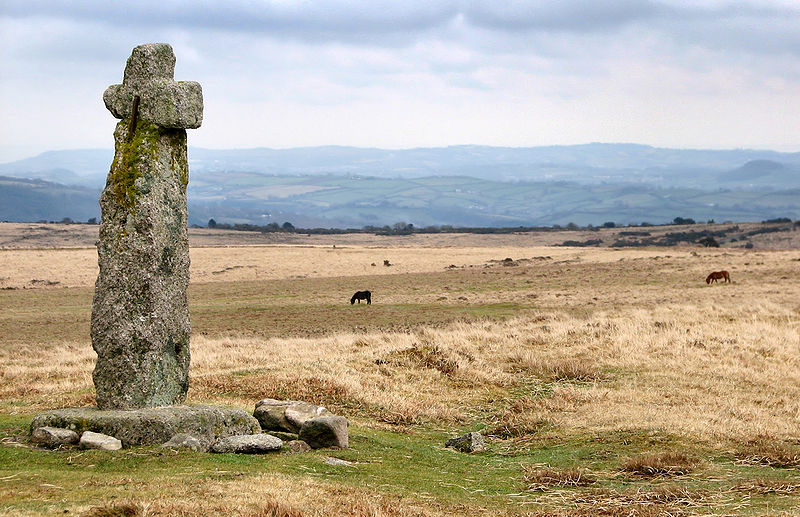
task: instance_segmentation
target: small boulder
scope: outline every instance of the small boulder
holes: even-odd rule
[[[485,450],[485,446],[483,436],[477,432],[471,432],[462,436],[450,439],[445,443],[445,447],[451,447],[461,452],[470,453],[477,452],[481,452]]]
[[[71,430],[67,429],[52,427],[40,427],[33,430],[31,436],[31,440],[38,445],[48,448],[55,448],[64,445],[78,443],[79,437],[77,433]]]
[[[329,414],[326,408],[301,401],[284,401],[272,399],[263,399],[256,404],[254,416],[259,422],[264,431],[285,431],[297,434],[304,422],[310,419]]]
[[[290,453],[303,453],[308,452],[312,450],[310,446],[304,441],[300,440],[292,440],[286,443]]]
[[[354,462],[349,461],[338,458],[330,457],[325,457],[323,461],[325,464],[333,466],[353,466]]]
[[[122,442],[118,439],[114,437],[100,433],[86,431],[81,434],[79,443],[81,448],[88,449],[111,450],[118,450],[122,448]]]
[[[217,453],[259,454],[280,450],[283,444],[282,440],[274,436],[267,434],[253,434],[251,435],[239,435],[226,437],[219,440],[212,445],[211,451]]]
[[[175,435],[168,441],[161,445],[161,448],[177,449],[184,448],[196,451],[205,452],[209,450],[210,444],[205,441],[186,433],[179,433]]]
[[[342,416],[328,415],[307,420],[302,426],[299,433],[299,439],[304,441],[315,449],[331,447],[347,448],[349,444],[348,427],[348,420]]]

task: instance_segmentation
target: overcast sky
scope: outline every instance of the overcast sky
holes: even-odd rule
[[[201,82],[205,103],[203,127],[189,131],[189,145],[212,148],[263,147],[278,148],[329,144],[399,148],[467,144],[527,146],[597,142],[630,142],[681,148],[762,148],[800,152],[800,1],[625,0],[492,1],[424,0],[225,1],[191,0],[88,1],[0,0],[0,162],[55,149],[112,147],[115,120],[102,103],[102,93],[108,85],[121,82],[126,59],[135,45],[150,42],[169,42],[177,56],[176,79]]]

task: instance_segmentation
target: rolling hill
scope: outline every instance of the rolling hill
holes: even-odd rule
[[[352,227],[389,225],[402,221],[418,225],[495,226],[621,223],[664,223],[676,217],[740,221],[800,216],[800,153],[744,150],[676,150],[629,144],[589,144],[585,145],[520,148],[469,146],[392,150],[339,147],[228,150],[190,149],[191,180],[189,186],[190,223],[204,225],[211,217],[220,222],[260,224],[291,222],[302,227]],[[78,220],[99,216],[96,200],[112,158],[110,150],[54,151],[0,166],[4,179],[0,184],[0,219],[15,221],[70,218]]]

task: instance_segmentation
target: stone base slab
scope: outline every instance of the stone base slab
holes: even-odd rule
[[[68,429],[80,434],[84,431],[91,431],[112,436],[122,441],[124,447],[139,445],[155,445],[165,443],[176,434],[185,433],[210,443],[227,436],[261,433],[260,424],[255,418],[243,410],[212,406],[187,406],[183,405],[127,410],[99,410],[95,408],[69,408],[48,411],[35,416],[30,427],[31,431],[41,427],[54,427]]]

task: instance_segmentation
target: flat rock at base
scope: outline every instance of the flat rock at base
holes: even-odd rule
[[[281,439],[270,435],[261,433],[263,434],[255,434],[231,436],[220,439],[212,445],[211,451],[217,453],[261,454],[281,450],[283,443]]]
[[[328,415],[315,418],[306,421],[300,430],[299,435],[299,439],[304,441],[315,449],[331,447],[347,448],[349,444],[348,425],[347,419],[341,416]]]
[[[95,408],[73,408],[54,410],[36,415],[31,424],[31,429],[49,426],[73,430],[77,433],[92,431],[114,436],[123,442],[125,447],[137,445],[152,445],[163,444],[179,433],[186,433],[208,443],[212,443],[221,437],[256,433],[260,431],[260,426],[253,417],[243,410],[212,406],[167,406],[132,410],[99,410]]]
[[[481,452],[485,450],[485,446],[483,436],[477,432],[471,432],[459,437],[450,439],[445,443],[445,447],[451,447],[461,452],[471,453],[474,452]]]
[[[290,453],[301,453],[308,452],[312,450],[310,446],[305,442],[301,440],[292,440],[286,443],[288,449]]]
[[[178,433],[165,443],[160,446],[163,448],[177,449],[182,448],[190,449],[194,451],[207,452],[210,447],[209,443],[196,437],[186,433]]]
[[[79,444],[81,448],[88,449],[111,450],[120,450],[122,447],[122,442],[117,438],[105,434],[86,431],[81,435]]]
[[[298,433],[304,422],[310,419],[329,414],[328,410],[321,406],[301,401],[285,401],[273,399],[263,399],[255,405],[254,417],[259,421],[263,430],[272,431],[285,431],[293,433]]]
[[[55,448],[61,445],[74,444],[79,442],[79,435],[74,431],[67,429],[52,427],[39,427],[33,429],[31,436],[31,440],[38,445],[49,448]]]

